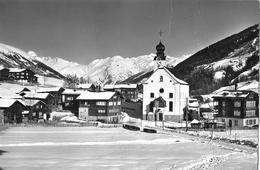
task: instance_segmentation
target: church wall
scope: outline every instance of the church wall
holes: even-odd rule
[[[157,70],[156,70],[152,76],[145,82],[148,83],[143,85],[143,118],[146,119],[146,117],[152,117],[153,113],[149,111],[149,103],[160,96],[164,97],[163,98],[166,102],[166,106],[164,114],[166,122],[167,121],[177,121],[177,122],[182,118],[183,110],[186,104],[186,99],[189,95],[189,86],[187,85],[182,85],[177,82],[162,68]],[[173,103],[173,111],[169,111],[169,102],[172,101]],[[154,97],[152,98],[150,97],[150,93],[154,93]],[[173,97],[171,98],[169,97],[169,93],[173,93]],[[163,80],[161,83],[160,80],[160,76],[163,76]],[[162,94],[160,91],[161,87],[164,91]]]

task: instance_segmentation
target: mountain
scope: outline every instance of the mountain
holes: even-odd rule
[[[259,32],[259,28],[257,24],[238,33],[217,42],[197,52],[175,66],[168,67],[178,78],[179,78],[189,83],[190,84],[191,94],[196,95],[207,94],[216,90],[221,87],[231,85],[235,83],[256,80],[258,81],[259,77],[259,38],[258,36]],[[153,73],[151,72],[142,72],[130,77],[122,82],[127,83],[136,83],[145,81],[147,77]]]
[[[151,54],[149,55],[145,55],[136,57],[126,58],[120,56],[108,57],[104,59],[97,59],[93,61],[87,65],[82,65],[75,62],[68,61],[60,58],[44,57],[38,57],[36,54],[33,59],[44,63],[50,67],[54,68],[58,71],[64,75],[70,74],[85,78],[87,81],[92,82],[113,83],[124,80],[129,77],[140,72],[145,71],[150,71],[155,67],[155,63],[153,61],[155,54]],[[176,58],[167,56],[167,60],[170,65],[174,65],[180,62],[189,56],[184,56],[180,58]]]
[[[0,43],[0,65],[1,67],[14,68],[26,68],[30,69],[35,72],[35,73],[43,76],[52,77],[60,79],[64,79],[65,77],[61,74],[55,70],[41,62],[40,62],[37,60],[33,60],[31,55],[17,48],[4,44]]]

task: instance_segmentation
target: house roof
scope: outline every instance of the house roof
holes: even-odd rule
[[[40,87],[36,89],[36,92],[40,93],[49,92],[57,92],[61,90],[62,89],[64,88],[61,87]]]
[[[5,89],[1,89],[0,96],[0,98],[15,99],[20,99],[23,97],[15,93],[11,90]]]
[[[45,103],[40,100],[36,100],[38,99],[34,100],[36,99],[26,99],[22,100],[18,100],[26,106],[32,106],[38,103],[39,102],[41,102],[45,104]]]
[[[81,88],[86,89],[92,88],[90,87],[94,84],[88,83],[90,84],[81,84],[77,85],[77,88]]]
[[[47,93],[40,93],[28,92],[24,92],[25,95],[23,96],[26,98],[43,99],[45,99],[50,95],[52,94]]]
[[[116,93],[117,92],[92,92],[86,91],[84,92],[77,97],[77,100],[108,100],[112,98]]]
[[[26,70],[27,69],[14,68],[9,68],[9,72],[22,72]]]
[[[137,88],[137,84],[114,84],[116,85],[112,84],[108,84],[104,86],[104,89],[123,89],[121,88],[128,89],[133,89]]]
[[[245,98],[249,95],[249,91],[223,91],[213,96],[213,98],[220,98],[218,97],[225,98]]]
[[[79,95],[85,91],[87,90],[77,89],[66,89],[61,93],[66,95],[67,93],[67,95],[71,94],[74,95],[72,94],[76,95]]]
[[[0,102],[0,108],[7,108],[11,106],[17,101],[19,102],[19,101],[15,99],[2,99],[1,97]],[[24,104],[20,102],[22,104],[22,105]]]

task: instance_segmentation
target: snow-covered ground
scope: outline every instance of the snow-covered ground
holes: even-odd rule
[[[108,128],[86,127],[14,127],[0,133],[0,150],[5,151],[0,157],[0,167],[7,170],[18,169],[30,170],[39,169],[51,169],[55,170],[68,169],[92,169],[141,169],[201,169],[205,168],[223,169],[222,165],[230,161],[233,163],[226,165],[224,169],[233,167],[233,165],[240,165],[238,169],[242,169],[246,168],[253,169],[256,165],[257,158],[256,154],[250,154],[224,149],[204,142],[204,143],[184,137],[177,134],[153,134],[126,130],[122,128]]]

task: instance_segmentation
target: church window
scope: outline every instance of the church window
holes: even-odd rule
[[[173,98],[173,93],[169,93],[169,98]]]
[[[173,110],[173,102],[171,100],[169,103],[169,111],[172,112]]]
[[[152,101],[149,105],[149,112],[153,112],[154,103]]]
[[[164,93],[164,89],[162,88],[160,88],[159,92],[162,93]]]
[[[160,76],[160,82],[163,82],[163,76]]]
[[[150,93],[150,97],[153,98],[154,98],[154,93]]]

